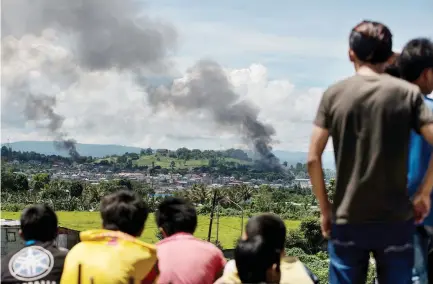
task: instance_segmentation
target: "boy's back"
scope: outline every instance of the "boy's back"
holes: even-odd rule
[[[159,262],[160,276],[159,281],[162,283],[212,283],[215,281],[215,276],[222,271],[226,262],[222,252],[214,245],[196,238],[192,234],[178,233],[160,241],[157,245],[157,250]]]
[[[407,166],[408,146],[411,128],[419,129],[423,119],[428,120],[430,115],[425,107],[421,107],[423,98],[416,87],[408,83],[385,74],[368,76],[356,75],[337,83],[329,88],[323,96],[315,122],[320,127],[329,129],[333,142],[336,160],[337,176],[336,192],[334,198],[334,214],[337,224],[351,223],[394,222],[406,221],[412,217],[412,208],[407,191]]]
[[[78,283],[78,275],[79,265],[81,265],[81,283],[91,283],[89,279],[93,278],[94,283],[128,283],[133,278],[135,283],[152,283],[155,279],[157,275],[156,264],[156,250],[154,246],[144,243],[133,237],[117,231],[99,230],[82,232],[80,235],[82,242],[76,245],[69,253],[66,259],[61,283]],[[143,282],[143,279],[150,280],[147,282]]]

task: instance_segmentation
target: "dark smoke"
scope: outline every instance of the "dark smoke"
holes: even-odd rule
[[[240,96],[234,92],[232,86],[220,65],[215,62],[208,60],[201,60],[187,72],[188,81],[180,82],[177,81],[172,84],[171,88],[161,87],[148,91],[148,100],[154,107],[159,108],[160,106],[169,105],[180,111],[186,112],[197,110],[204,110],[209,112],[215,122],[227,129],[236,130],[241,133],[244,141],[251,143],[255,150],[260,156],[263,163],[274,169],[280,169],[280,162],[272,152],[271,144],[273,135],[275,135],[275,129],[270,125],[264,124],[258,120],[259,110],[246,101],[240,100]]]
[[[173,49],[177,36],[175,30],[169,25],[153,20],[142,14],[143,6],[142,1],[111,0],[2,0],[1,14],[2,34],[2,58],[7,61],[18,50],[8,49],[7,41],[12,37],[18,39],[29,34],[40,36],[46,29],[51,28],[64,35],[68,35],[67,39],[74,42],[72,48],[74,55],[73,62],[84,70],[107,70],[115,68],[119,71],[148,70],[156,72],[165,70],[169,65],[166,61],[168,50]],[[68,151],[72,158],[77,159],[79,155],[76,149],[76,142],[72,139],[66,139],[66,134],[60,132],[64,117],[54,112],[56,98],[45,94],[34,96],[31,90],[31,84],[20,85],[20,92],[26,100],[24,113],[27,119],[37,122],[41,119],[48,119],[49,123],[45,126],[56,139],[55,146]],[[68,83],[62,85],[66,89],[79,79],[75,67],[47,59],[41,67],[41,74],[56,82],[67,79]],[[12,84],[6,87],[13,96],[17,93],[16,85]]]
[[[35,96],[31,94],[28,94],[27,104],[26,104],[24,112],[27,119],[37,122],[43,120],[48,120],[46,127],[50,132],[55,135],[56,140],[54,144],[57,149],[62,150],[66,150],[71,157],[74,161],[78,160],[80,156],[76,148],[76,141],[72,139],[66,139],[66,134],[60,132],[63,122],[65,118],[54,111],[54,108],[56,104],[56,98],[43,95]]]
[[[175,29],[170,25],[151,19],[143,14],[143,1],[130,0],[2,0],[2,47],[5,36],[12,36],[18,39],[28,34],[39,36],[48,28],[54,29],[63,36],[67,35],[65,41],[74,43],[68,46],[73,52],[74,56],[73,60],[81,71],[115,70],[119,72],[132,72],[138,74],[164,71],[171,66],[167,59],[175,46],[177,35]],[[271,151],[272,137],[275,133],[274,127],[258,121],[259,109],[244,101],[236,94],[220,66],[213,61],[200,61],[187,72],[191,80],[182,83],[174,82],[170,90],[162,87],[148,91],[148,100],[156,108],[165,105],[170,105],[180,111],[206,110],[219,125],[242,134],[243,139],[252,145],[264,163],[274,168],[280,168],[280,163]],[[60,130],[64,118],[54,112],[55,100],[42,95],[37,99],[31,95],[27,95],[26,113],[28,120],[48,119],[50,122],[47,127],[51,132],[62,138],[62,145],[68,149],[73,157],[76,153],[74,140],[67,140]],[[146,86],[141,79],[137,82],[142,86]],[[29,87],[28,94],[32,93]]]
[[[175,29],[170,25],[151,19],[143,14],[143,1],[131,0],[2,0],[2,38],[9,35],[19,38],[27,34],[40,35],[43,30],[50,28],[70,36],[74,42],[73,50],[77,61],[81,68],[92,70],[106,70],[114,68],[121,70],[128,70],[144,68],[156,71],[162,71],[167,65],[166,59],[169,51],[174,47],[177,37]]]

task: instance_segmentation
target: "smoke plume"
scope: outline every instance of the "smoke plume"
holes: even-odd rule
[[[265,163],[274,167],[279,167],[279,161],[271,152],[272,137],[275,133],[274,128],[259,121],[258,117],[259,109],[244,101],[234,91],[223,70],[217,63],[206,60],[200,61],[189,70],[187,75],[188,79],[183,81],[175,80],[170,88],[162,86],[152,89],[144,81],[142,75],[151,72],[164,72],[172,67],[169,58],[176,45],[177,33],[171,25],[150,18],[144,13],[142,1],[131,0],[2,0],[2,57],[6,65],[12,58],[19,59],[21,46],[17,43],[27,38],[29,54],[37,59],[34,69],[26,67],[23,71],[11,63],[8,70],[4,75],[6,79],[5,89],[12,94],[21,96],[25,101],[24,113],[27,120],[38,121],[48,121],[44,126],[74,158],[77,154],[75,147],[75,141],[67,139],[67,134],[61,131],[65,118],[55,111],[57,94],[61,92],[66,92],[80,82],[80,74],[87,72],[105,71],[126,72],[137,74],[137,84],[146,90],[149,103],[156,109],[169,105],[179,111],[187,112],[201,110],[207,111],[218,125],[241,135],[243,140],[253,145],[254,149]],[[42,45],[34,44],[41,38],[71,52],[57,57]],[[38,84],[42,77],[46,82],[43,88]],[[54,83],[58,87],[54,90],[47,86]],[[37,69],[37,80],[31,74]],[[29,83],[17,86],[16,81]]]
[[[59,0],[3,0],[2,5],[2,32],[1,37],[3,66],[9,67],[9,72],[3,73],[4,90],[14,96],[20,96],[20,101],[24,100],[24,114],[27,120],[37,122],[37,126],[42,127],[40,120],[49,120],[45,127],[56,140],[55,147],[68,150],[72,158],[78,158],[75,140],[66,138],[67,134],[60,131],[65,118],[55,112],[56,94],[44,94],[50,87],[46,86],[36,94],[32,89],[41,82],[31,79],[34,70],[27,66],[25,71],[17,72],[16,62],[21,61],[28,64],[28,60],[20,58],[20,49],[26,49],[36,58],[38,79],[45,79],[50,83],[58,84],[58,92],[66,90],[79,80],[78,72],[115,69],[120,72],[146,69],[155,72],[160,72],[168,68],[167,53],[173,48],[177,37],[174,29],[169,25],[157,21],[153,21],[144,15],[139,15],[143,7],[139,1],[111,0],[91,0],[81,1]],[[52,43],[71,49],[75,58],[53,57],[59,53],[45,49]],[[27,37],[29,46],[19,46],[20,40]],[[46,41],[38,44],[41,38]]]
[[[271,144],[275,129],[270,125],[266,125],[258,120],[259,109],[255,107],[246,101],[240,100],[240,96],[233,91],[233,87],[229,81],[224,71],[218,63],[208,60],[201,60],[194,65],[187,73],[186,80],[182,81],[174,81],[170,89],[162,86],[148,91],[149,101],[155,107],[167,106],[168,105],[180,111],[186,111],[203,110],[207,111],[218,125],[230,130],[234,130],[242,135],[243,140],[253,146],[255,151],[259,154],[261,159],[266,165],[276,169],[280,168],[279,161],[272,152]]]

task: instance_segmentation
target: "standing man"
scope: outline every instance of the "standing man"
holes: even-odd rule
[[[420,38],[409,41],[404,48],[398,60],[398,64],[401,78],[410,82],[418,86],[424,96],[425,102],[429,108],[433,110],[433,99],[427,97],[433,90],[433,42],[425,38]],[[411,196],[415,195],[418,188],[421,184],[427,170],[433,147],[420,135],[412,131],[410,143],[408,180],[408,189]],[[425,219],[416,229],[414,244],[415,255],[414,278],[418,278],[419,283],[424,284],[429,283],[428,274],[428,255],[429,243],[433,236],[433,210]],[[433,262],[430,267],[433,271]],[[433,283],[433,278],[430,282]]]
[[[407,170],[410,133],[412,129],[423,136],[429,143],[433,145],[433,115],[416,86],[383,73],[388,61],[392,55],[392,34],[386,26],[378,22],[364,21],[352,29],[349,40],[349,57],[355,68],[356,74],[329,87],[325,92],[321,100],[314,124],[309,152],[308,167],[313,189],[320,205],[322,233],[325,237],[329,237],[330,273],[330,283],[365,283],[371,252],[375,256],[379,283],[405,284],[411,282],[413,262],[413,249],[414,219],[418,222],[422,221],[430,210],[430,196],[433,186],[433,159],[424,179],[415,195],[412,205],[407,192]],[[330,136],[332,137],[335,155],[337,172],[336,191],[331,204],[326,193],[322,167],[321,157]]]

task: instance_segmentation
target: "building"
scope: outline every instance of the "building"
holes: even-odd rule
[[[19,235],[20,221],[16,220],[0,219],[1,235],[1,255],[2,257],[12,251],[14,251],[24,247],[24,242]],[[59,227],[58,236],[56,240],[58,247],[66,249],[70,249],[79,242],[79,231],[69,229],[63,227]]]
[[[295,179],[293,182],[293,184],[297,185],[301,188],[304,189],[308,189],[312,187],[311,183],[309,179]]]

